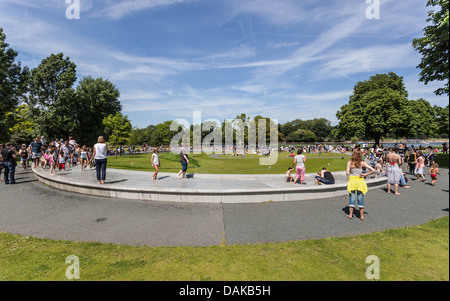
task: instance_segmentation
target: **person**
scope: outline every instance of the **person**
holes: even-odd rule
[[[30,145],[32,155],[32,159],[34,164],[33,166],[35,169],[38,165],[39,166],[40,159],[44,152],[44,149],[39,137],[36,137],[35,140]]]
[[[447,143],[444,143],[442,144],[443,148],[443,153],[447,154],[448,152],[448,147]]]
[[[428,173],[431,177],[431,185],[434,186],[437,181],[437,176],[439,173],[439,165],[436,163],[434,163]]]
[[[58,164],[58,168],[60,172],[62,169],[65,170],[65,167],[66,159],[63,151],[60,151],[59,153]]]
[[[315,176],[315,184],[318,185],[321,183],[329,185],[331,184],[335,184],[335,180],[334,177],[331,172],[330,172],[324,167],[319,173],[318,171],[318,176]]]
[[[180,180],[186,178],[186,172],[188,167],[189,161],[188,157],[184,150],[183,146],[181,146],[180,151],[180,160],[182,167],[182,168],[180,171],[177,176],[178,180]]]
[[[25,171],[26,171],[28,166],[28,162],[29,156],[28,151],[26,147],[26,144],[22,144],[21,147],[21,149],[19,151],[19,155],[21,158],[21,164],[24,172]]]
[[[3,178],[1,176],[2,172],[4,168],[4,163],[3,158],[1,153],[3,149],[3,145],[1,143],[0,146],[0,182],[3,182]]]
[[[293,177],[291,176],[291,172],[292,173],[294,169],[291,167],[289,167],[285,175],[286,179],[286,182],[290,182],[289,183],[294,181]]]
[[[66,140],[63,145],[60,146],[60,151],[62,151],[64,155],[65,163],[68,161],[69,163],[69,167],[71,166],[73,153],[74,152],[74,148],[70,145],[68,140]]]
[[[396,155],[397,148],[393,148],[395,149],[390,149],[389,152],[386,157],[386,164],[385,168],[387,176],[388,176],[387,185],[387,193],[390,194],[391,192],[391,185],[394,185],[395,195],[401,195],[398,191],[399,186],[401,177],[402,177],[402,171],[400,167],[402,161],[401,157],[397,154]]]
[[[378,178],[382,177],[383,173],[382,162],[380,159],[375,165],[375,170],[376,172],[375,177]]]
[[[293,167],[296,166],[296,176],[294,180],[294,183],[298,183],[297,182],[300,178],[300,184],[304,184],[303,183],[305,176],[305,167],[306,157],[301,153],[303,153],[303,149],[301,147],[297,152],[297,156],[295,156],[294,160]]]
[[[84,171],[87,166],[87,146],[85,145],[83,145],[81,151],[78,153],[80,153],[80,157],[81,171]]]
[[[430,152],[430,153],[427,158],[428,163],[427,166],[431,166],[434,164],[435,152],[435,151],[431,146],[429,147],[428,148]]]
[[[154,181],[155,179],[156,181],[160,166],[160,162],[158,153],[158,149],[156,148],[154,148],[154,153],[152,155],[151,162],[152,160],[152,165],[155,169],[155,171],[152,177],[152,178]]]
[[[54,149],[51,149],[49,153],[49,161],[50,171],[50,175],[53,175],[55,170],[55,166],[56,164],[54,159],[54,155],[55,151]]]
[[[103,136],[98,137],[98,143],[94,145],[93,157],[95,161],[95,165],[96,169],[98,184],[105,184],[106,175],[107,159],[106,147],[105,140]]]
[[[369,164],[365,163],[362,159],[362,155],[360,151],[354,151],[350,161],[348,161],[347,166],[346,173],[349,178],[348,180],[347,189],[349,193],[349,214],[346,216],[350,219],[353,219],[353,214],[356,203],[356,199],[360,210],[360,219],[364,221],[364,210],[365,206],[364,201],[364,197],[368,190],[367,184],[364,177],[374,173],[375,171]],[[363,175],[362,170],[363,166],[370,171],[364,174]]]
[[[409,173],[412,174],[414,174],[415,167],[416,165],[417,155],[414,149],[412,148],[407,157],[407,161],[409,169]]]
[[[12,148],[12,144],[8,142],[8,143],[5,144],[5,148],[1,151],[2,159],[3,157],[4,173],[4,183],[7,184],[15,184],[15,178],[16,158],[16,154],[14,150]]]
[[[420,177],[422,177],[422,181],[423,183],[426,179],[424,174],[425,163],[425,159],[422,152],[420,151],[419,150],[417,154],[416,167],[414,173],[416,174],[417,178],[417,180],[415,181],[419,182],[420,181]]]

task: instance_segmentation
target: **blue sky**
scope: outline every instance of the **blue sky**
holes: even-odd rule
[[[378,73],[394,72],[403,77],[410,99],[425,98],[433,105],[448,106],[448,98],[432,94],[441,83],[433,83],[427,86],[418,81],[420,70],[416,68],[422,58],[411,46],[412,39],[421,37],[427,15],[426,0],[380,0],[380,19],[367,19],[366,12],[370,5],[364,0],[113,0],[79,0],[81,5],[80,20],[71,20],[66,17],[66,10],[70,5],[64,0],[0,0],[0,24],[7,36],[7,43],[20,54],[18,59],[22,64],[33,68],[52,53],[62,52],[76,64],[78,80],[89,75],[111,80],[120,91],[124,114],[128,115],[133,125],[140,128],[172,119],[186,119],[192,123],[193,111],[201,111],[202,119],[230,119],[242,113],[252,116],[260,115],[276,119],[281,123],[297,119],[326,118],[337,125],[336,113],[348,100],[356,83]]]

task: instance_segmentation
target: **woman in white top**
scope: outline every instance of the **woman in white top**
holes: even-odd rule
[[[299,149],[296,156],[295,157],[293,165],[296,169],[296,176],[294,180],[294,184],[295,183],[300,179],[300,184],[304,184],[303,183],[305,176],[305,167],[304,163],[306,162],[306,158],[303,154],[302,156],[303,150],[304,149]]]
[[[157,179],[157,177],[159,170],[160,166],[160,162],[159,158],[158,149],[156,148],[154,148],[151,160],[152,161],[152,165],[155,169],[155,173],[153,174],[152,179],[155,180]]]
[[[106,154],[107,148],[105,142],[104,136],[100,136],[98,139],[98,143],[94,145],[94,150],[92,158],[95,160],[95,164],[97,175],[98,184],[105,184],[106,173],[107,159],[107,152]]]

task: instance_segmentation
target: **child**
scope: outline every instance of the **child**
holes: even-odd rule
[[[50,174],[52,175],[55,173],[53,173],[55,169],[54,152],[54,150],[51,150],[50,152],[48,161],[50,166]]]
[[[430,175],[432,180],[431,185],[434,186],[437,181],[437,176],[439,173],[439,167],[437,163],[434,163],[431,168],[429,172],[428,171],[428,175]]]
[[[43,158],[41,160],[41,164],[43,169],[45,169],[49,164],[50,156],[48,151],[45,151]]]
[[[59,166],[59,170],[60,172],[63,168],[65,171],[65,165],[66,159],[64,155],[64,152],[61,151],[59,155],[59,161],[58,159]]]
[[[80,157],[81,171],[84,171],[87,166],[87,148],[85,144],[82,148],[82,150],[80,152]]]
[[[285,175],[286,177],[286,182],[293,182],[294,180],[292,176],[291,177],[291,173],[292,173],[294,169],[291,167],[289,167]]]
[[[154,148],[154,153],[152,155],[151,162],[152,160],[152,165],[155,169],[155,173],[153,174],[152,179],[155,180],[157,179],[157,177],[159,170],[160,166],[160,162],[158,153],[158,149],[156,148]]]
[[[378,178],[381,177],[383,173],[382,165],[378,160],[375,166],[376,176],[374,177]]]

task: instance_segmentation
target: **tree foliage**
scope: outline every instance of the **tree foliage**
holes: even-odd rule
[[[424,37],[413,40],[413,47],[422,54],[422,58],[421,62],[418,66],[421,70],[420,76],[420,81],[426,84],[435,81],[441,81],[445,82],[444,87],[435,91],[436,96],[445,94],[449,95],[449,0],[429,0],[427,6],[439,7],[440,11],[429,10],[427,22],[431,22],[431,25],[424,27]]]

